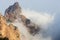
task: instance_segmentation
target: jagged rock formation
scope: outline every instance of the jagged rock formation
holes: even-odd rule
[[[29,29],[28,31],[31,32],[29,33],[34,35],[40,31],[40,29],[36,24],[31,22],[31,20],[27,18],[23,15],[21,13],[21,6],[20,8],[18,2],[15,3],[11,6],[7,8],[5,12],[5,16],[6,20],[11,21],[9,22],[13,22],[15,20],[20,18],[21,20],[18,21],[22,21],[23,25],[27,26],[25,27]]]
[[[23,15],[20,15],[21,20],[25,26],[30,30],[27,30],[31,33],[30,34],[34,35],[38,33],[40,30],[40,28],[38,27],[39,26],[31,22],[31,20],[27,18]]]
[[[7,20],[8,21],[12,22],[16,19],[17,19],[21,12],[21,8],[18,3],[17,1],[16,3],[15,3],[7,8],[5,11],[5,16]]]
[[[12,24],[7,25],[5,18],[5,16],[4,18],[1,14],[0,17],[0,40],[20,40],[20,35],[19,31],[16,26],[15,26]]]

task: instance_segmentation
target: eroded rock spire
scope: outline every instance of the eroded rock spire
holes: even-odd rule
[[[18,2],[15,3],[7,8],[5,12],[5,16],[7,21],[14,22],[15,20],[20,18],[22,20],[18,20],[22,22],[25,27],[29,29],[30,30],[28,30],[30,34],[34,35],[38,33],[40,30],[39,26],[34,23],[29,19],[22,14],[21,13],[22,9],[21,11],[21,7],[20,7]]]
[[[7,20],[7,21],[11,21],[12,22],[16,20],[14,19],[17,19],[21,13],[21,7],[20,7],[18,2],[15,3],[7,8],[5,11],[5,16]]]

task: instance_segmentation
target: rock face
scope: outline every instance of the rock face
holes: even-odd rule
[[[22,22],[26,27],[30,33],[30,34],[34,35],[39,33],[38,32],[40,31],[40,28],[38,27],[39,26],[34,23],[32,23],[32,21],[24,16],[25,15],[20,15],[21,20]]]
[[[7,25],[5,18],[5,16],[4,18],[1,14],[0,16],[0,40],[20,40],[20,34],[17,28],[17,27],[12,24]]]
[[[26,28],[30,29],[29,30],[28,29],[29,33],[34,35],[38,33],[40,30],[40,29],[36,24],[31,22],[31,20],[27,18],[23,15],[21,13],[21,8],[18,3],[17,1],[16,3],[15,3],[7,8],[5,12],[5,16],[6,20],[11,22],[15,21],[15,20],[20,18],[22,20],[18,20],[21,21],[23,24],[24,25],[26,26]]]
[[[16,3],[15,3],[7,8],[5,12],[5,16],[7,20],[8,21],[12,22],[16,19],[17,19],[21,12],[21,8],[18,3],[17,1]]]

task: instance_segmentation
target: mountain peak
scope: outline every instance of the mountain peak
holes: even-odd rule
[[[18,2],[15,3],[7,8],[5,11],[5,15],[3,16],[5,16],[7,20],[9,20],[13,22],[14,20],[18,18],[21,13],[21,7],[20,7]]]
[[[7,8],[5,12],[5,16],[7,21],[9,22],[13,22],[12,23],[16,21],[14,20],[18,20],[19,23],[21,21],[25,27],[29,29],[28,31],[31,32],[29,33],[34,35],[37,34],[40,30],[40,29],[35,23],[31,23],[33,22],[22,14],[21,13],[22,9],[21,11],[21,7],[20,7],[18,2],[15,3]]]
[[[14,3],[15,6],[19,6],[19,3],[17,2]]]

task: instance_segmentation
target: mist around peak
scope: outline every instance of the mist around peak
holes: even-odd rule
[[[59,36],[60,37],[60,34],[59,34],[60,32],[59,31],[60,30],[60,27],[59,27],[60,25],[59,25],[60,21],[59,20],[60,20],[59,16],[60,17],[60,14],[57,13],[57,14],[53,14],[51,13],[51,14],[45,12],[37,12],[33,10],[30,10],[30,9],[25,9],[23,8],[20,10],[20,6],[18,7],[19,10],[17,10],[14,7],[16,7],[16,5],[15,5],[16,3],[14,5],[12,5],[13,7],[10,6],[9,8],[7,8],[9,11],[6,11],[5,13],[10,14],[8,16],[10,16],[11,18],[8,17],[7,19],[11,19],[11,20],[14,19],[14,20],[13,20],[14,22],[12,22],[12,24],[18,27],[21,33],[21,38],[23,40],[24,37],[26,40],[60,40]],[[36,25],[38,25],[39,28],[40,28],[40,31],[38,31],[38,33],[36,33],[35,35],[30,34],[30,31],[32,31],[32,29],[29,29],[31,26],[35,26],[33,27],[33,33],[35,32],[35,29],[37,29],[35,27],[37,27]],[[27,25],[25,24],[26,19],[28,19],[29,25],[28,25],[28,28]],[[16,19],[14,19],[14,17],[16,17]],[[12,12],[11,10],[13,10]],[[13,16],[12,14],[14,14]],[[19,13],[19,16],[18,16]],[[18,12],[18,14],[17,13]],[[22,14],[20,15],[20,14]],[[13,18],[11,19],[11,18]],[[34,24],[32,25],[32,24]],[[18,4],[18,3],[17,3]],[[15,6],[14,5],[15,5]],[[10,9],[11,8],[11,9]],[[12,9],[13,8],[13,9]],[[14,9],[14,10],[13,9]],[[16,14],[16,15],[15,14]],[[17,15],[17,16],[16,15]],[[21,19],[22,19],[22,20]],[[23,35],[23,36],[22,36]]]
[[[34,36],[29,33],[28,30],[29,29],[25,29],[27,28],[23,25],[21,21],[19,22],[17,19],[13,24],[15,25],[20,29],[21,33],[25,35],[26,36],[26,40],[52,40],[52,38],[48,32],[49,32],[48,29],[49,28],[51,24],[53,24],[54,19],[54,15],[51,15],[47,13],[39,12],[34,11],[26,9],[22,9],[22,13],[21,14],[25,16],[25,17],[29,19],[34,23],[40,27],[38,28],[41,28],[40,32],[39,30],[39,35],[38,33]],[[23,28],[23,26],[24,26],[24,27]]]

